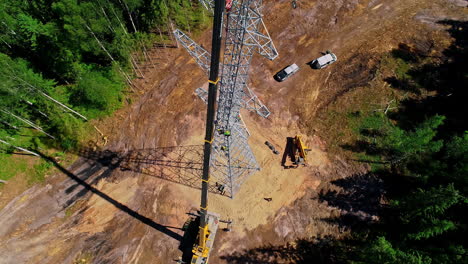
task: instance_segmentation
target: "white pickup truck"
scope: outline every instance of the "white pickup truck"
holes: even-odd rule
[[[329,65],[335,62],[337,59],[336,55],[332,53],[329,51],[327,51],[326,54],[308,63],[312,68],[316,69],[320,69],[324,68]]]
[[[282,82],[295,73],[299,70],[299,67],[295,64],[293,64],[288,66],[276,74],[275,73],[274,79],[278,81],[278,82]]]

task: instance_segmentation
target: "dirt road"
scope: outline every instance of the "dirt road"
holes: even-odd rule
[[[441,29],[435,21],[447,18],[457,19],[465,10],[463,1],[396,0],[392,1],[374,0],[298,1],[298,9],[292,9],[289,0],[265,1],[265,22],[281,56],[273,62],[256,56],[252,63],[251,86],[272,112],[271,118],[264,119],[247,112],[242,114],[252,134],[250,143],[263,170],[249,178],[234,200],[217,195],[210,195],[210,209],[235,222],[233,231],[228,233],[219,232],[212,263],[248,263],[239,253],[246,249],[316,236],[343,237],[347,231],[335,223],[323,220],[339,216],[342,211],[316,198],[322,188],[328,188],[331,180],[365,172],[365,168],[351,165],[337,157],[328,157],[325,142],[314,134],[314,118],[338,97],[351,90],[367,84],[373,77],[381,54],[416,36]],[[182,49],[158,49],[153,51],[155,67],[146,68],[145,78],[137,81],[143,92],[133,104],[119,111],[113,117],[100,121],[99,125],[110,138],[110,145],[98,155],[86,155],[70,168],[61,168],[62,174],[49,177],[45,186],[35,186],[14,199],[0,211],[0,263],[171,263],[180,256],[179,241],[183,233],[180,229],[187,217],[186,213],[199,205],[199,192],[195,189],[165,180],[139,166],[129,168],[122,165],[120,158],[131,152],[152,153],[160,151],[161,147],[201,145],[203,134],[204,105],[193,93],[196,87],[206,86],[206,76]],[[310,167],[287,171],[280,166],[280,159],[262,143],[268,140],[280,149],[284,147],[285,139],[296,134],[304,134],[312,150]],[[332,50],[338,57],[338,62],[320,71],[311,70],[306,64],[326,50]],[[292,63],[297,63],[302,69],[284,83],[276,83],[272,77],[275,72]],[[210,32],[200,36],[200,42],[208,47]],[[270,203],[264,197],[272,198]],[[281,263],[295,263],[291,260]]]

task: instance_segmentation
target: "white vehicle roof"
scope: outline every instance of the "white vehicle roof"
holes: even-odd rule
[[[324,65],[331,61],[334,61],[334,59],[332,55],[330,54],[326,54],[326,55],[319,57],[317,60],[320,65]]]
[[[293,72],[298,70],[300,68],[295,64],[293,64],[289,66],[285,69],[285,71],[288,75],[289,74]]]

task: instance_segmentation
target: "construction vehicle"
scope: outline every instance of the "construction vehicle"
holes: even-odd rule
[[[302,137],[298,135],[297,134],[293,140],[294,156],[294,161],[296,165],[305,165],[307,160],[307,152],[310,151],[305,145],[302,140]]]
[[[221,32],[224,9],[229,10],[233,2],[228,0],[227,7],[225,0],[216,0],[214,7],[213,32],[212,37],[212,49],[211,56],[208,94],[206,126],[204,148],[201,199],[199,219],[199,228],[197,238],[192,250],[191,264],[207,264],[210,252],[212,248],[219,225],[219,215],[208,211],[208,192],[210,176],[210,160],[212,145],[214,134],[214,123],[216,110],[215,108],[217,95],[219,76],[220,53],[222,40],[222,36]],[[222,131],[226,136],[230,136],[230,131]]]
[[[320,69],[324,68],[333,63],[337,61],[337,56],[333,53],[327,50],[325,54],[322,56],[308,63],[313,69]]]
[[[300,68],[295,64],[292,64],[283,69],[274,75],[274,79],[279,82],[281,82],[285,80],[296,73]]]
[[[307,162],[307,152],[311,150],[305,145],[300,135],[296,135],[294,138],[290,137],[287,138],[286,150],[282,161],[282,165],[286,168],[296,168],[301,165],[306,166]]]

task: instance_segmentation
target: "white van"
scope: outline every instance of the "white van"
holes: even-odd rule
[[[327,51],[326,54],[308,63],[312,68],[316,69],[320,69],[324,68],[330,64],[334,63],[337,59],[336,55],[332,53],[329,51]]]

